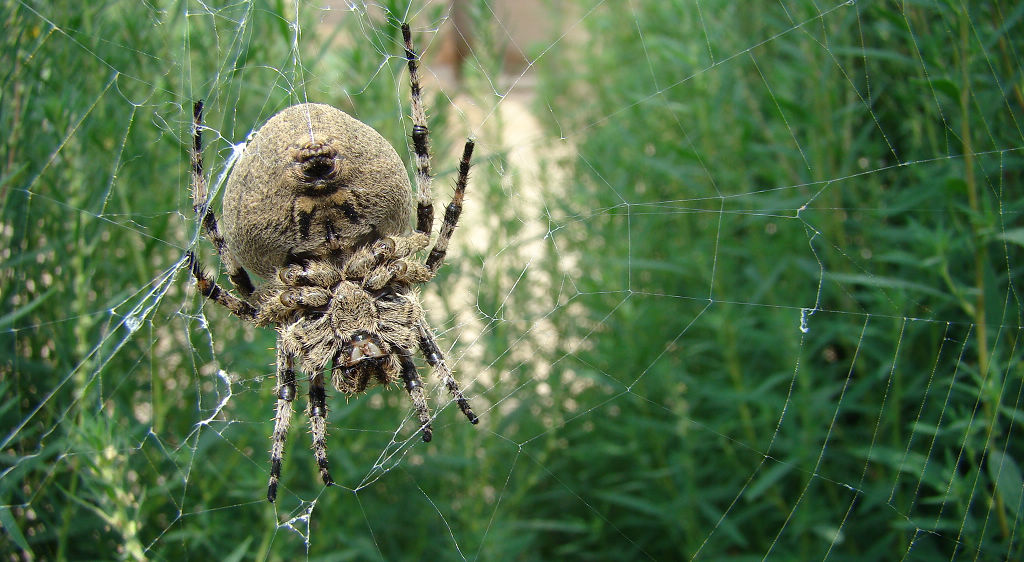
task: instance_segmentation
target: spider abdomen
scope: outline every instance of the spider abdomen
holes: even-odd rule
[[[233,169],[225,189],[221,222],[225,240],[243,267],[266,279],[278,268],[298,259],[319,258],[341,263],[358,248],[386,235],[401,235],[409,230],[412,207],[411,185],[404,164],[392,146],[375,130],[338,109],[327,105],[310,103],[291,106],[276,114],[254,133]]]

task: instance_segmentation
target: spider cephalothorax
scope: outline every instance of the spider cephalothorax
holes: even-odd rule
[[[460,216],[474,142],[466,141],[452,202],[448,205],[439,236],[423,263],[416,256],[429,247],[433,223],[427,126],[420,96],[416,58],[407,24],[402,26],[412,90],[413,144],[416,160],[417,207],[415,231],[409,233],[413,193],[404,165],[393,148],[375,130],[339,110],[323,104],[299,104],[280,111],[253,135],[228,178],[223,204],[223,236],[208,201],[201,156],[202,101],[194,106],[194,141],[192,151],[193,206],[241,298],[223,289],[203,271],[193,253],[187,254],[200,292],[241,318],[261,326],[274,326],[277,332],[277,399],[268,500],[275,501],[285,442],[297,393],[296,367],[309,378],[309,416],[315,454],[324,484],[331,484],[326,455],[326,373],[338,391],[350,395],[365,391],[369,386],[402,381],[415,406],[424,442],[431,439],[430,415],[413,356],[419,349],[472,424],[478,421],[453,376],[425,318],[414,287],[431,280],[443,262],[448,242]],[[266,279],[259,287],[254,286],[246,270]]]

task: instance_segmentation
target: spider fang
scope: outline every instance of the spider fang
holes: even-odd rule
[[[375,359],[383,357],[386,355],[377,343],[370,338],[364,333],[358,333],[353,336],[351,344],[351,348],[347,358],[343,363],[346,366],[351,366],[368,359]]]

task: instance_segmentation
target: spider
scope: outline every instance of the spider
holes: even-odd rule
[[[474,143],[467,139],[461,159],[453,198],[446,209],[440,232],[424,262],[415,257],[430,245],[433,217],[428,129],[418,76],[418,61],[408,24],[401,25],[410,80],[417,205],[415,230],[410,234],[412,190],[404,164],[392,146],[377,131],[328,104],[294,104],[275,115],[254,134],[230,174],[224,194],[221,228],[209,205],[202,158],[203,101],[194,103],[191,175],[193,207],[241,299],[219,285],[203,269],[192,251],[185,256],[200,293],[249,323],[276,328],[276,408],[267,499],[275,502],[284,448],[297,392],[297,367],[309,380],[308,410],[314,454],[324,485],[332,485],[327,461],[325,372],[329,372],[334,388],[347,395],[359,394],[375,384],[386,385],[401,380],[413,403],[424,442],[432,440],[430,413],[413,355],[417,348],[439,377],[471,424],[479,421],[462,392],[426,320],[414,287],[432,280],[445,260],[448,244],[461,213]],[[255,287],[247,270],[266,280]]]

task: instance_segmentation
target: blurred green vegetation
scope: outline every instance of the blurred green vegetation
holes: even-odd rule
[[[555,140],[537,140],[545,186],[525,186],[499,135],[508,122],[499,112],[475,130],[442,93],[429,89],[436,171],[450,175],[461,134],[479,136],[467,215],[487,215],[473,240],[425,291],[432,318],[484,422],[471,428],[451,406],[438,414],[432,444],[419,444],[409,426],[394,434],[410,405],[398,390],[331,402],[330,470],[341,486],[322,490],[303,430],[292,429],[278,505],[264,501],[273,399],[273,332],[245,327],[195,295],[179,260],[197,236],[187,189],[191,102],[207,100],[206,171],[214,186],[236,143],[283,106],[308,99],[335,104],[374,126],[407,155],[407,81],[395,17],[412,13],[414,33],[435,28],[445,7],[392,1],[328,24],[317,7],[257,0],[243,3],[3,2],[0,174],[0,429],[0,548],[8,559],[287,559],[729,559],[1024,559],[1021,537],[1022,258],[1022,7],[1000,1],[963,6],[943,1],[846,5],[660,2],[576,3],[553,14],[574,32],[537,46],[535,113]],[[505,30],[484,2],[472,2],[469,10],[478,32],[462,88],[485,110],[497,102]],[[214,253],[201,241],[205,262],[216,271]]]
[[[569,138],[575,150],[551,220],[557,227],[549,275],[571,278],[578,307],[550,317],[559,335],[560,373],[595,381],[588,393],[625,397],[602,406],[599,397],[574,396],[598,410],[559,434],[576,453],[561,460],[556,487],[602,489],[587,502],[552,502],[535,516],[594,520],[593,513],[612,514],[592,536],[564,534],[563,553],[604,553],[617,560],[645,552],[658,560],[695,554],[714,560],[738,557],[814,560],[831,551],[831,559],[1020,558],[1021,387],[1022,155],[1021,8],[1004,2],[969,4],[935,2],[826,5],[811,2],[741,3],[710,9],[706,4],[665,2],[606,6],[583,19],[593,47],[579,50],[570,71],[550,65],[542,83],[554,133]],[[584,444],[600,435],[598,453]],[[565,268],[565,252],[580,257]],[[611,533],[632,539],[608,542]]]

